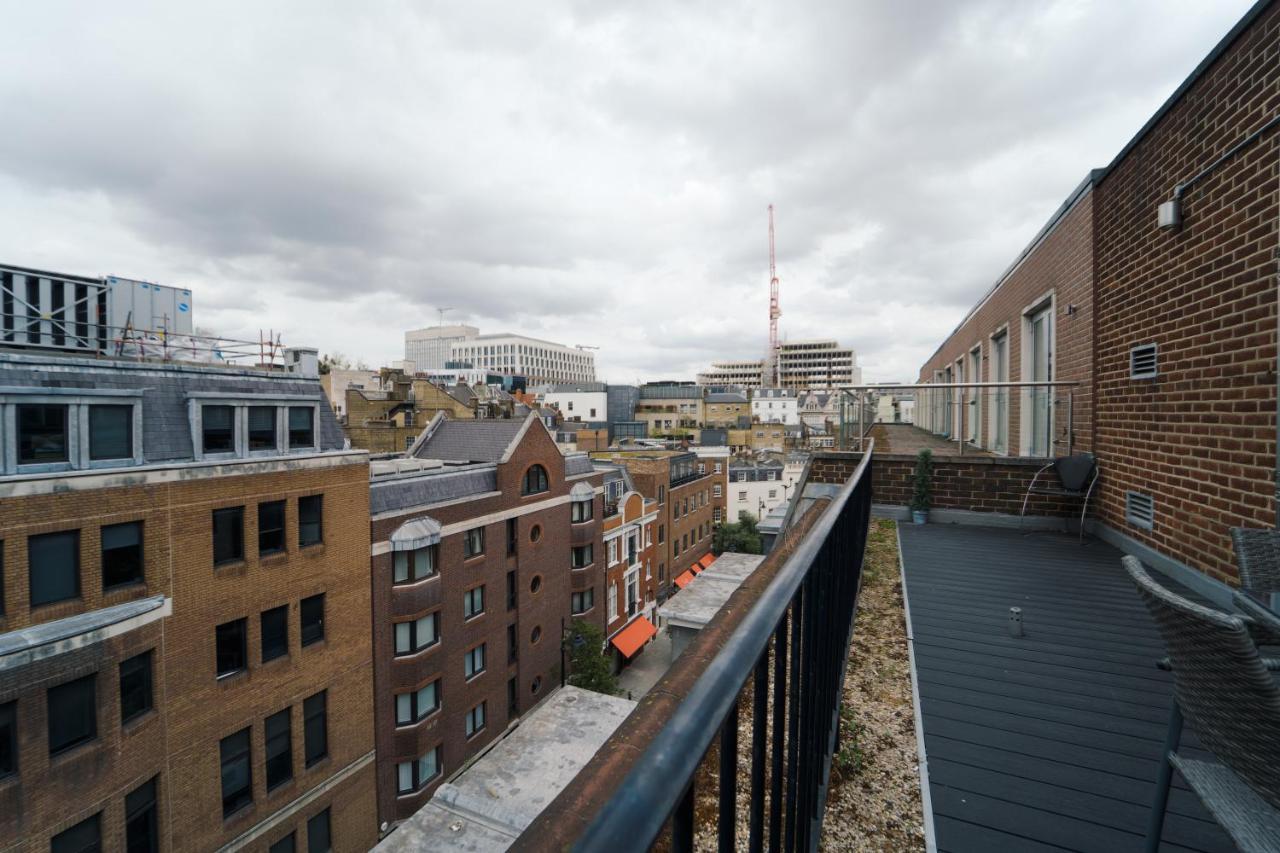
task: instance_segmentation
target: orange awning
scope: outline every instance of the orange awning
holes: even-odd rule
[[[694,573],[687,571],[674,579],[674,583],[680,588],[682,589],[690,583],[694,578]]]
[[[699,565],[704,569],[709,568],[710,566],[716,559],[715,555],[708,553],[703,556],[699,562]]]
[[[634,656],[657,632],[657,628],[643,616],[639,616],[629,624],[612,639],[613,645],[627,658]]]
[[[703,570],[699,563],[695,563],[691,565],[687,571],[695,575],[700,574]]]

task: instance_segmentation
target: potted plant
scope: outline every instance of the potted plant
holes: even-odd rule
[[[912,519],[915,524],[927,524],[931,498],[932,464],[932,452],[928,449],[921,449],[918,454],[916,464],[912,477],[912,495],[910,501],[910,508],[912,512]]]

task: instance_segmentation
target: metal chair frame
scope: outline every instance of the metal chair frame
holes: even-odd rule
[[[1055,469],[1061,460],[1069,457],[1063,457],[1054,460],[1037,471],[1024,497],[1019,519],[1019,528],[1022,529],[1031,494],[1051,495],[1082,498],[1079,529],[1079,542],[1083,544],[1084,523],[1090,498],[1098,477],[1099,471],[1096,459],[1093,459],[1092,468],[1087,489],[1083,491],[1078,490],[1074,491],[1063,488],[1054,489],[1047,486],[1037,487],[1037,483],[1041,475],[1051,469]]]

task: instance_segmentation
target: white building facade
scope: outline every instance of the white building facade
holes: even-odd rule
[[[803,466],[796,468],[777,462],[735,462],[730,463],[728,471],[729,479],[726,499],[727,521],[731,523],[737,521],[741,513],[745,512],[760,522],[773,509],[785,503],[792,497],[799,482]]]
[[[714,362],[709,370],[697,374],[696,383],[701,386],[719,386],[736,385],[745,388],[756,388],[761,387],[763,362],[758,360]]]
[[[475,368],[501,373],[525,376],[530,383],[563,383],[596,382],[594,354],[587,350],[519,335],[508,334],[478,335],[452,344],[451,360],[469,363]]]
[[[790,426],[799,425],[798,400],[796,391],[788,388],[760,388],[753,391],[751,397],[751,410],[753,421],[760,423],[778,423]]]
[[[561,383],[549,385],[539,395],[542,404],[557,409],[565,420],[589,422],[607,420],[607,391],[605,383],[583,382],[581,383]]]
[[[479,335],[479,328],[467,325],[447,325],[408,331],[405,334],[405,360],[413,363],[417,371],[432,372],[445,370],[445,364],[452,358],[452,348],[454,344],[474,338]]]

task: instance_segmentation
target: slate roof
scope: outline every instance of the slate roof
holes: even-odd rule
[[[585,453],[568,454],[565,458],[565,477],[590,473],[594,470],[592,459]]]
[[[417,458],[467,462],[499,462],[525,425],[525,420],[508,419],[471,420],[446,419],[442,420],[413,453]]]
[[[370,513],[375,514],[463,498],[472,495],[498,491],[496,465],[477,465],[460,468],[440,468],[429,471],[380,480],[374,480],[370,485]]]
[[[747,398],[744,394],[734,393],[711,393],[706,396],[706,403],[739,403],[744,404],[748,402]]]
[[[258,395],[287,395],[314,399],[319,402],[318,445],[324,451],[344,449],[344,435],[317,379],[261,369],[224,366],[84,358],[22,353],[0,353],[0,386],[27,388],[111,389],[141,392],[143,415],[143,456],[147,463],[195,460],[187,402],[189,393],[199,392],[251,397]]]
[[[443,390],[450,396],[459,402],[468,405],[477,397],[474,392],[468,385],[458,385],[456,384],[443,386]]]

